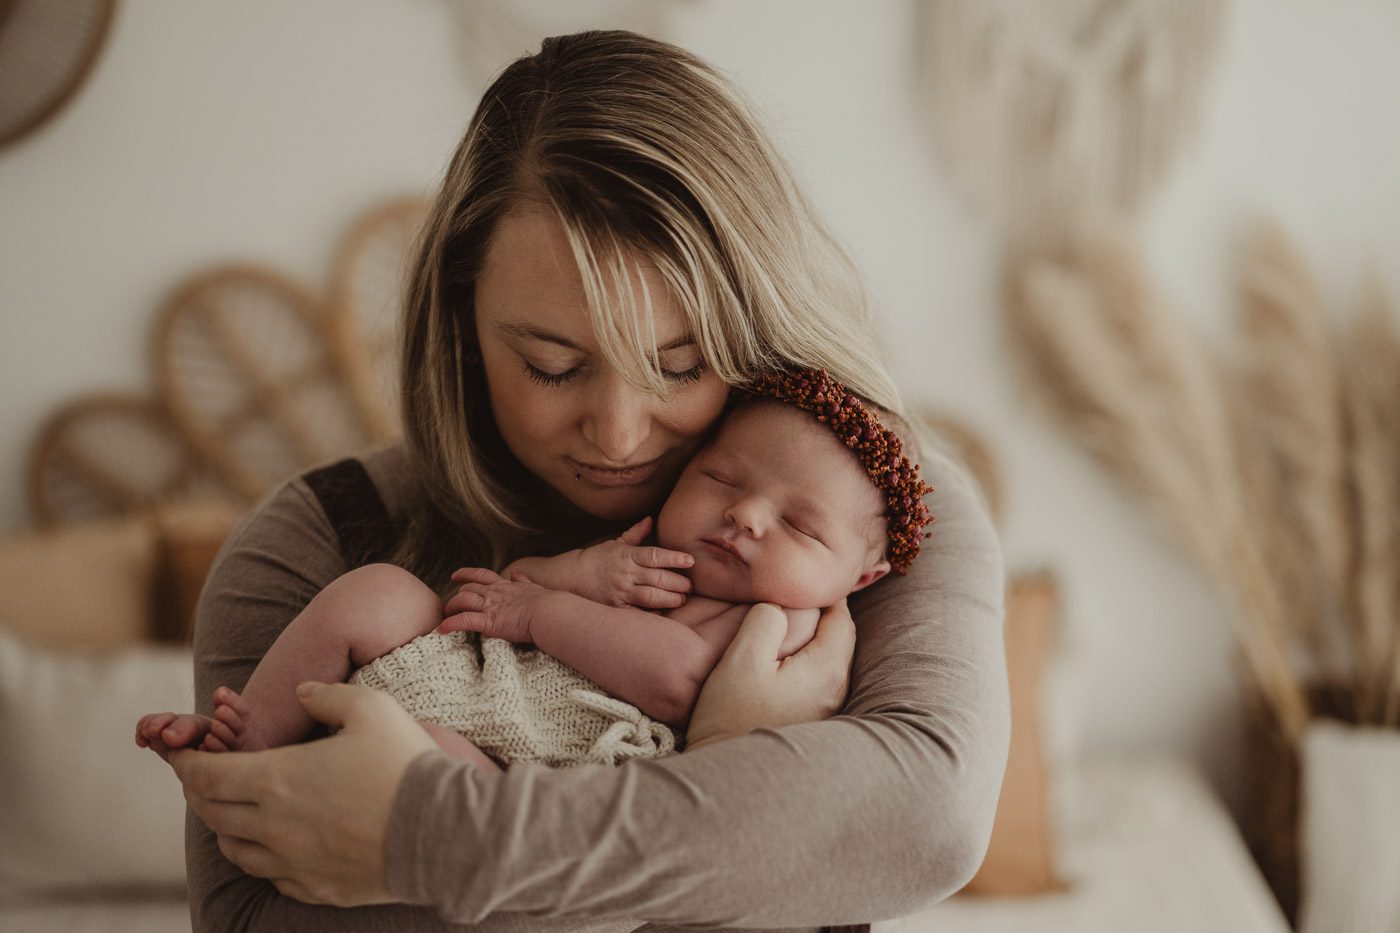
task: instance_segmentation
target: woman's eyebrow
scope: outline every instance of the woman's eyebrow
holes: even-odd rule
[[[497,325],[503,333],[521,338],[546,342],[556,344],[577,352],[585,352],[584,349],[566,337],[526,323],[503,322]]]
[[[502,322],[497,327],[506,334],[526,339],[542,341],[555,344],[577,352],[583,353],[587,351],[565,336],[544,329],[530,323]],[[658,348],[657,352],[662,353],[688,346],[694,345],[696,341],[692,335],[686,334]]]

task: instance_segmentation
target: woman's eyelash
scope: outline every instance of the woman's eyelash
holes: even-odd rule
[[[580,367],[575,367],[558,374],[547,372],[536,367],[526,361],[524,367],[527,375],[532,381],[545,386],[559,386],[575,377],[580,371]]]
[[[688,369],[680,371],[671,371],[663,370],[663,375],[669,380],[681,384],[687,384],[697,381],[706,369],[705,363],[701,362]]]
[[[572,379],[580,373],[581,367],[575,367],[558,374],[547,372],[536,367],[526,361],[523,366],[529,378],[538,384],[549,386],[558,386]],[[667,380],[680,384],[688,384],[697,381],[706,369],[704,362],[682,371],[662,371]]]

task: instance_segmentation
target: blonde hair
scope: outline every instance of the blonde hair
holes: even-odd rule
[[[636,386],[665,395],[669,387],[658,363],[649,300],[632,298],[641,259],[654,264],[689,326],[704,360],[727,384],[741,385],[760,372],[784,366],[822,368],[886,409],[900,410],[897,392],[883,362],[855,267],[815,214],[744,103],[715,70],[677,46],[630,33],[610,30],[549,38],[537,54],[514,61],[488,87],[453,158],[424,230],[408,284],[403,324],[402,401],[406,443],[421,495],[398,559],[432,584],[462,563],[498,567],[542,544],[543,517],[531,510],[540,486],[507,450],[494,423],[476,343],[473,291],[491,236],[503,217],[523,203],[539,205],[558,217],[580,268],[590,321],[607,361]]]

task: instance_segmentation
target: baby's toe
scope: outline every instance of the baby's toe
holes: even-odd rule
[[[217,720],[210,724],[210,730],[205,740],[206,745],[211,737],[222,743],[226,748],[236,748],[239,742],[239,733],[224,722]]]
[[[210,727],[223,726],[235,732],[241,732],[244,728],[243,717],[238,709],[228,704],[220,703],[215,710],[215,721]]]

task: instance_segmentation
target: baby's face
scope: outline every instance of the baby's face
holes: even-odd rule
[[[883,499],[853,454],[815,417],[783,403],[755,402],[727,417],[713,441],[690,461],[658,517],[658,542],[662,547],[689,552],[696,559],[691,576],[696,594],[735,602],[771,602],[789,608],[825,608],[884,575],[890,567],[883,559],[885,528]]]

